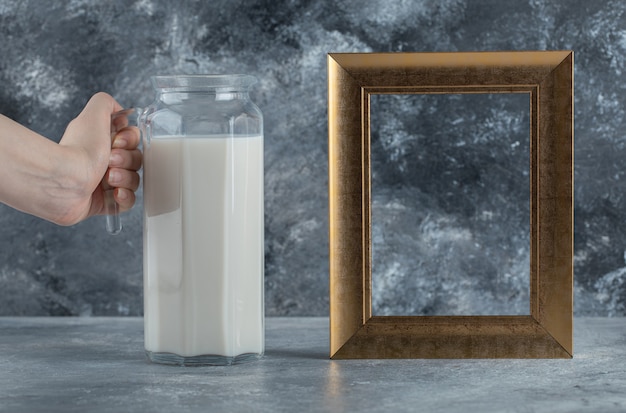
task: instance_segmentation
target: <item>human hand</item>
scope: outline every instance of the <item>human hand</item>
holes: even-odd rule
[[[76,185],[76,195],[74,202],[69,204],[69,208],[62,224],[72,224],[91,216],[105,213],[104,191],[114,189],[114,199],[118,203],[120,212],[128,210],[135,204],[135,192],[138,188],[140,180],[138,172],[142,164],[142,155],[138,148],[140,137],[137,127],[122,127],[111,139],[110,132],[111,114],[123,109],[112,97],[104,93],[98,93],[92,97],[83,110],[69,125],[59,144],[68,150],[72,157],[67,162],[77,168],[74,173],[86,179]]]

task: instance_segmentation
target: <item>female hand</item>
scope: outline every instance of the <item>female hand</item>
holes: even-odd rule
[[[140,178],[137,172],[142,167],[142,155],[138,148],[140,139],[139,130],[135,127],[122,127],[111,139],[111,114],[123,109],[112,97],[104,93],[98,93],[92,97],[83,110],[69,125],[59,145],[86,155],[77,165],[87,171],[87,180],[83,183],[82,194],[68,213],[69,222],[78,221],[91,216],[105,213],[104,198],[104,191],[113,189],[114,199],[118,203],[120,212],[128,210],[135,204],[135,191],[139,188]]]
[[[60,225],[73,225],[91,216],[104,213],[104,184],[114,188],[114,197],[122,212],[133,206],[140,179],[137,172],[142,166],[142,153],[137,149],[139,142],[139,131],[135,128],[124,128],[111,138],[111,115],[123,108],[107,93],[98,93],[91,98],[82,111],[68,126],[61,140],[58,144],[0,115],[0,175],[3,179],[0,183],[0,201],[17,209],[56,223]]]

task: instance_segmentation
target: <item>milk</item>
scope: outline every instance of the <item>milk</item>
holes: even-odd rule
[[[144,169],[144,294],[145,348],[151,358],[158,357],[180,364],[180,358],[169,360],[170,354],[223,365],[242,358],[260,356],[264,350],[264,332],[263,277],[264,273],[263,148],[263,137],[188,136],[182,137],[153,138],[144,149],[145,164]]]

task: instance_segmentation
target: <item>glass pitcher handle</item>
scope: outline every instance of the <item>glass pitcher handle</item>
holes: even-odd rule
[[[109,234],[116,235],[120,233],[122,229],[121,219],[119,213],[119,206],[114,198],[114,188],[112,187],[103,179],[101,184],[104,191],[104,204],[106,220],[106,229]],[[116,134],[123,129],[129,126],[137,126],[137,118],[142,109],[138,108],[130,108],[116,112],[111,115],[111,127],[110,131],[111,135],[111,143]]]
[[[108,233],[112,235],[116,235],[120,233],[122,229],[121,219],[119,215],[119,207],[117,203],[114,198],[114,190],[105,190],[104,195],[104,203],[106,218],[106,229]]]

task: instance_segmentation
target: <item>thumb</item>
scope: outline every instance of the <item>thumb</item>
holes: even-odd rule
[[[69,124],[60,142],[61,145],[78,147],[87,152],[89,158],[99,163],[101,157],[105,159],[107,164],[111,145],[111,136],[110,132],[111,124],[111,114],[121,110],[122,106],[112,97],[108,93],[100,92],[91,97],[79,115],[73,120]]]

